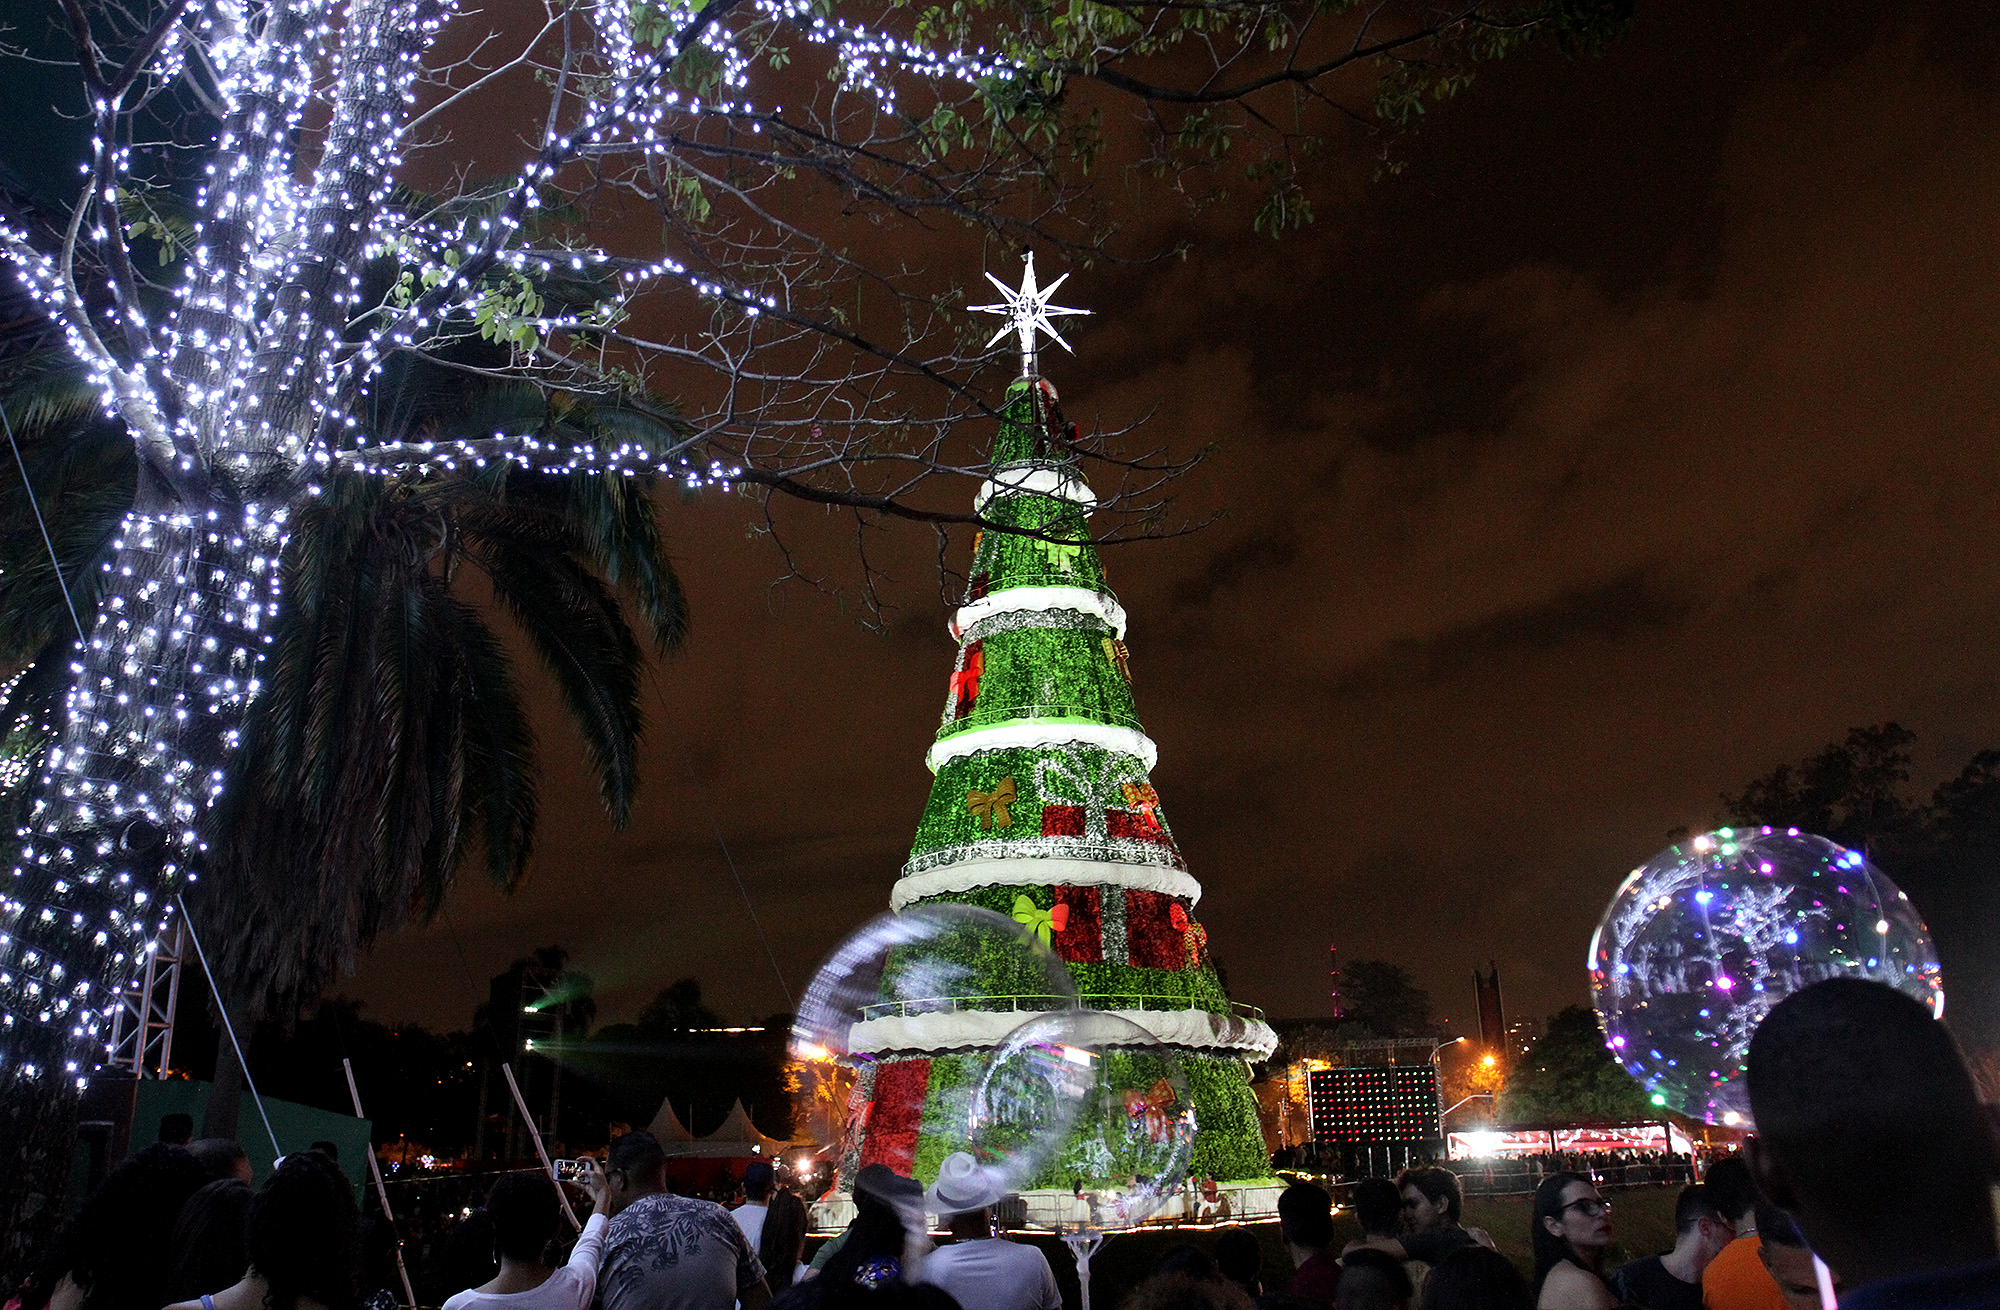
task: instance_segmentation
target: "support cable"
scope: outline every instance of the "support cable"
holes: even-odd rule
[[[246,1085],[252,1096],[271,1142],[275,1161],[284,1155],[255,1083],[243,1049],[217,985],[199,936],[182,897],[176,895],[175,902],[183,916],[183,921],[208,983],[225,1031],[238,1060]]]
[[[32,509],[36,518],[55,572],[55,576],[76,630],[80,644],[87,644],[87,638],[69,590],[49,531],[4,406],[0,406],[0,427],[4,427],[5,433],[16,462]]]
[[[768,961],[789,1006],[796,1012],[796,1002],[724,835],[717,813],[697,775],[692,756],[674,725],[657,672],[654,679],[656,697],[661,707],[661,719],[673,741],[701,807],[708,815],[714,835],[746,910],[757,933]]]

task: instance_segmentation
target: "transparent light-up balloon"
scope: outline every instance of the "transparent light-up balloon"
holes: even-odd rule
[[[1184,1188],[1197,1130],[1193,1103],[1178,1054],[1137,1023],[1102,1011],[1077,1010],[1045,1014],[1014,1029],[991,1055],[972,1095],[970,1133],[974,1158],[998,1161],[1031,1188],[1071,1191],[1063,1228],[1088,1232],[1137,1225]]]
[[[1756,1026],[1786,995],[1829,977],[1867,978],[1899,988],[1942,1015],[1944,996],[1938,961],[1927,929],[1904,893],[1860,854],[1809,833],[1768,828],[1719,830],[1669,849],[1629,876],[1611,901],[1592,940],[1589,963],[1595,1005],[1615,1060],[1647,1088],[1654,1103],[1712,1124],[1747,1127],[1750,1116],[1743,1061]]]
[[[831,954],[808,988],[796,1016],[791,1039],[792,1055],[803,1060],[841,1060],[858,1064],[949,1047],[970,1027],[991,1027],[989,1046],[1028,1013],[1073,1007],[1078,996],[1067,967],[1027,929],[1004,915],[971,906],[941,903],[872,919]]]
[[[926,1087],[917,1116],[922,1158],[909,1171],[930,1182],[942,1156],[969,1148],[970,1098],[987,1053],[1025,1019],[1045,1011],[1074,1009],[1078,997],[1068,969],[1036,936],[1011,918],[975,907],[943,903],[874,918],[830,955],[803,997],[793,1029],[790,1052],[819,1085],[837,1089],[854,1069],[842,1155],[856,1160],[870,1123],[868,1090],[896,1060],[927,1060]],[[1049,1146],[1033,1133],[989,1154],[986,1162],[995,1188],[1015,1191],[1037,1166]],[[908,1218],[921,1220],[920,1205]]]

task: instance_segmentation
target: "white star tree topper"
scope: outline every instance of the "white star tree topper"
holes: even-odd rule
[[[1022,357],[1022,376],[1036,376],[1037,332],[1045,333],[1067,351],[1074,352],[1052,322],[1051,315],[1087,315],[1093,311],[1052,305],[1050,300],[1069,274],[1063,273],[1045,289],[1037,288],[1033,253],[1025,254],[1025,268],[1020,290],[1012,289],[988,271],[985,275],[1005,298],[1002,303],[968,307],[971,311],[1006,315],[1009,321],[988,341],[988,347],[998,344],[1011,331],[1017,333]]]

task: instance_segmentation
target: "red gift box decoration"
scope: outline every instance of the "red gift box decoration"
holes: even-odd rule
[[[909,1176],[923,1119],[931,1061],[920,1059],[887,1064],[877,1070],[872,1104],[860,1159],[860,1164],[882,1163],[901,1175]]]
[[[1172,911],[1180,906],[1173,898],[1157,892],[1129,889],[1125,896],[1127,936],[1132,964],[1139,967],[1173,970],[1184,970],[1188,964],[1183,931],[1173,926]]]
[[[1056,886],[1053,891],[1057,906],[1067,907],[1067,921],[1056,937],[1055,946],[1059,957],[1066,963],[1099,963],[1103,961],[1102,940],[1102,915],[1100,889],[1093,887]]]
[[[950,688],[954,701],[954,718],[964,718],[972,711],[979,689],[979,680],[983,672],[983,643],[976,641],[967,646],[964,666],[951,675]]]
[[[1042,812],[1042,836],[1083,836],[1085,832],[1084,809],[1078,805],[1051,805],[1044,805]]]
[[[1162,846],[1171,846],[1171,839],[1158,821],[1144,814],[1127,811],[1112,810],[1107,812],[1106,832],[1109,837],[1143,841]]]

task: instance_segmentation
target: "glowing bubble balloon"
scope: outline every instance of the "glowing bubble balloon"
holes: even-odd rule
[[[863,1069],[918,1058],[930,1061],[929,1087],[917,1124],[924,1160],[934,1172],[939,1157],[971,1147],[969,1103],[987,1052],[1027,1017],[1048,1010],[1073,1010],[1078,996],[1068,968],[1026,928],[1007,916],[970,906],[941,903],[876,918],[835,949],[808,987],[795,1020],[789,1049],[809,1075],[838,1066]],[[1013,1191],[1040,1164],[1049,1146],[1033,1131],[1008,1143],[987,1145],[995,1185]],[[847,1146],[858,1150],[867,1119],[850,1114]]]
[[[1114,1014],[1089,1009],[1045,1014],[1016,1028],[992,1053],[971,1099],[970,1137],[975,1158],[1003,1161],[1026,1186],[1072,1192],[1064,1229],[1091,1233],[1138,1224],[1182,1192],[1190,1167],[1197,1124],[1188,1083],[1177,1053],[1140,1025]]]
[[[1748,1126],[1750,1113],[1743,1071],[1749,1042],[1758,1024],[1786,995],[1831,977],[1868,978],[1898,988],[1943,1014],[1944,996],[1938,962],[1928,931],[1906,895],[1860,854],[1808,833],[1766,828],[1718,830],[1667,850],[1626,878],[1600,921],[1589,950],[1593,1000],[1615,1060],[1647,1088],[1654,1103],[1710,1124]]]
[[[808,1061],[831,1059],[865,1063],[904,1051],[935,1049],[948,1044],[969,1014],[998,1011],[1008,1014],[994,1029],[995,1040],[1018,1022],[1019,1011],[1074,1007],[1078,993],[1066,966],[1026,928],[1004,915],[971,906],[941,903],[877,917],[832,952],[806,991],[792,1028],[792,1055]]]

